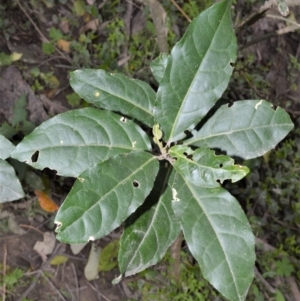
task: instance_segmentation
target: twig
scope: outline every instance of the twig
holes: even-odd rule
[[[7,249],[6,244],[4,244],[3,249],[3,280],[4,278],[6,274],[6,270],[7,254]],[[4,301],[5,301],[6,295],[6,283],[3,281],[2,299]]]
[[[42,274],[43,277],[48,283],[56,293],[63,301],[67,301],[64,297],[52,282],[49,278],[48,280],[48,277],[44,275],[43,271]]]
[[[137,0],[140,2],[149,7],[150,11],[151,17],[153,21],[156,32],[157,38],[157,42],[160,52],[168,53],[169,49],[168,45],[167,38],[168,29],[166,25],[166,21],[167,15],[162,5],[156,0]]]
[[[87,281],[86,282],[88,285],[89,286],[98,294],[107,301],[113,301],[104,295],[91,284]]]
[[[16,0],[17,3],[20,8],[29,20],[41,37],[43,43],[44,42],[49,42],[49,41],[43,34],[32,19],[28,14],[24,8],[20,3],[19,0]]]
[[[42,235],[45,234],[43,232],[30,225],[22,224],[18,225],[23,228],[28,228],[34,230]]]
[[[171,0],[171,1],[173,4],[180,12],[190,23],[191,21],[191,20],[188,16],[176,2],[175,0]]]
[[[67,283],[65,283],[65,285],[70,294],[71,294],[72,298],[73,301],[79,301],[79,299],[76,299],[72,291]]]
[[[275,294],[276,294],[276,289],[271,286],[264,278],[260,273],[256,267],[256,266],[254,267],[255,275],[266,288],[270,293]]]
[[[46,42],[48,43],[50,42],[44,35],[29,15],[21,4],[19,0],[16,0],[17,3],[20,8],[29,20],[30,22],[34,27],[40,36],[42,41],[42,42]],[[66,60],[70,63],[72,64],[72,60],[62,52],[56,47],[55,46],[56,51]]]
[[[289,284],[291,293],[293,298],[291,299],[295,301],[300,301],[300,294],[299,289],[295,280],[294,277],[287,277],[287,283]]]
[[[55,248],[52,254],[48,260],[48,261],[42,264],[42,266],[35,277],[34,278],[30,285],[16,301],[21,301],[27,297],[29,293],[33,290],[37,283],[39,279],[42,275],[44,270],[48,268],[50,266],[50,262],[55,255],[58,250],[62,244],[60,242]]]
[[[298,26],[299,25],[291,25],[279,30],[276,30],[276,31],[265,35],[261,37],[255,39],[250,42],[244,46],[239,49],[242,50],[249,47],[253,45],[261,42],[276,36],[282,35],[287,33],[292,32],[298,29],[300,29]]]
[[[236,26],[235,27],[236,32],[240,31],[242,29],[247,26],[247,27],[253,24],[265,16],[265,14],[269,9],[275,5],[277,5],[277,1],[275,0],[267,0],[259,9],[259,10],[253,13],[248,17],[244,18],[244,19],[241,23]],[[286,0],[287,5],[293,6],[294,5],[300,5],[300,4],[299,0]]]
[[[300,28],[300,24],[291,20],[287,18],[282,17],[282,16],[270,14],[266,14],[267,19],[268,18],[271,18],[281,20],[291,24],[295,25],[295,26]]]
[[[124,58],[127,59],[128,57],[128,50],[129,42],[131,34],[131,22],[133,10],[133,2],[131,1],[127,1],[126,11],[124,16],[125,32],[126,33],[125,42],[121,56],[124,60]],[[129,61],[127,60],[123,64],[125,64]],[[117,64],[120,66],[122,64]]]
[[[78,284],[78,280],[76,271],[75,267],[73,263],[71,263],[72,270],[75,278],[76,290],[76,296],[78,301],[79,301],[79,291],[78,286],[79,288]]]

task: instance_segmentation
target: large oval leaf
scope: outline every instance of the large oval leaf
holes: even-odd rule
[[[234,160],[228,156],[220,155],[215,155],[215,152],[209,149],[203,149],[201,148],[194,151],[188,147],[181,145],[176,145],[171,148],[169,154],[177,159],[176,160],[173,165],[175,169],[183,175],[185,179],[200,186],[209,188],[218,187],[226,180],[230,180],[233,182],[237,182],[246,176],[249,172],[248,167],[234,164]]]
[[[193,255],[199,263],[204,277],[223,295],[231,301],[240,301],[245,300],[249,287],[253,279],[254,273],[255,253],[254,246],[254,237],[252,233],[246,217],[237,200],[225,190],[221,187],[217,188],[204,188],[187,180],[177,173],[175,182],[173,186],[173,198],[172,207],[181,224],[188,247]]]
[[[10,154],[15,147],[11,142],[2,135],[0,135],[0,159],[2,159],[4,160],[10,156]]]
[[[279,107],[274,111],[271,104],[263,100],[245,100],[236,102],[230,107],[224,105],[219,108],[215,113],[204,125],[198,132],[196,131],[193,132],[194,137],[183,142],[186,144],[202,147],[217,148],[226,151],[228,155],[233,155],[248,159],[254,158],[264,154],[276,146],[288,133],[294,126],[289,116],[284,110]]]
[[[151,146],[149,139],[146,135],[135,123],[109,111],[104,111],[92,108],[86,108],[63,113],[56,116],[45,122],[37,128],[21,142],[11,154],[13,158],[23,161],[32,166],[39,169],[48,168],[56,170],[59,175],[76,177],[85,170],[99,162],[103,161],[112,156],[122,153],[128,153],[135,150],[149,150]]]
[[[15,171],[11,165],[5,161],[0,159],[0,203],[5,202],[16,200],[21,198],[25,195],[22,188],[20,182],[15,173]]]
[[[203,118],[221,96],[226,88],[232,73],[233,68],[230,64],[235,61],[237,44],[230,16],[231,6],[231,1],[223,1],[214,5],[202,13],[195,19],[191,23],[183,37],[175,46],[171,52],[165,72],[157,93],[157,98],[155,112],[155,123],[159,123],[164,133],[163,140],[169,144],[184,137],[184,130],[193,129],[198,122]]]
[[[143,205],[126,221],[123,235],[120,242],[120,249],[118,258],[121,277],[129,276],[142,271],[152,265],[156,264],[164,255],[169,247],[176,239],[180,232],[180,226],[178,222],[175,218],[173,210],[171,206],[172,192],[170,186],[172,180],[168,177],[172,167],[167,168],[161,167],[161,168],[155,183],[154,188]]]
[[[105,109],[113,111],[116,111],[131,117],[151,127],[154,125],[153,109],[156,95],[152,88],[145,82],[133,79],[121,74],[115,73],[117,74],[108,73],[103,70],[95,70],[88,69],[84,70],[78,70],[71,73],[70,83],[75,92],[88,102]]]
[[[154,181],[158,172],[158,163],[157,158],[148,153],[140,151],[122,155],[118,155],[98,164],[82,173],[76,181],[72,189],[57,214],[55,223],[58,224],[57,231],[58,233],[57,238],[63,242],[76,244],[100,238],[106,235],[116,228],[143,203],[145,199],[152,189]]]

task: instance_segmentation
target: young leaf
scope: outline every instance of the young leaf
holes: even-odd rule
[[[158,57],[151,62],[150,67],[153,75],[157,82],[160,83],[163,77],[168,63],[169,55],[165,53],[161,53]]]
[[[143,205],[126,221],[123,235],[120,242],[119,261],[119,266],[122,277],[126,277],[142,271],[152,265],[156,264],[164,255],[169,247],[175,240],[178,236],[180,231],[180,226],[175,217],[171,206],[172,192],[170,187],[171,179],[168,178],[172,168],[161,168],[155,183],[154,188]]]
[[[223,295],[231,301],[243,301],[246,296],[254,275],[254,270],[253,268],[255,260],[254,238],[246,217],[237,200],[225,190],[221,187],[217,188],[204,188],[196,183],[191,182],[178,173],[176,173],[176,179],[172,189],[177,198],[173,198],[172,206],[175,213],[180,222],[190,251],[199,263],[204,277]]]
[[[119,248],[119,239],[112,241],[105,246],[101,251],[100,257],[99,259],[98,270],[99,272],[104,271],[102,272],[109,271],[110,271],[119,265],[117,260]]]
[[[236,182],[245,177],[249,173],[249,169],[246,166],[234,165],[234,161],[232,158],[222,155],[215,155],[215,152],[209,149],[203,149],[201,148],[193,151],[188,147],[180,145],[171,147],[169,154],[173,157],[177,158],[173,165],[176,170],[188,181],[203,187],[211,188],[220,186],[224,180],[230,179],[232,182]]]
[[[226,151],[227,154],[249,159],[261,156],[276,146],[288,133],[294,126],[289,116],[284,110],[279,107],[274,111],[271,104],[263,100],[245,100],[236,102],[230,107],[224,105],[219,108],[215,113],[204,125],[199,131],[193,131],[193,137],[183,142],[186,144],[200,147],[217,148]]]
[[[198,122],[203,118],[221,96],[226,88],[228,84],[233,68],[231,65],[236,59],[236,51],[237,45],[230,15],[231,5],[231,1],[223,1],[214,5],[200,14],[197,18],[192,21],[186,32],[180,42],[175,45],[170,55],[163,79],[161,80],[157,95],[156,107],[154,112],[155,118],[155,123],[159,123],[164,133],[164,140],[169,144],[184,137],[184,131],[193,129]]]
[[[22,198],[24,195],[19,179],[17,178],[14,170],[12,166],[4,160],[0,159],[0,203],[16,200]]]
[[[12,151],[15,147],[9,140],[4,137],[5,136],[0,135],[0,159],[4,160],[9,157]]]
[[[143,203],[145,199],[151,190],[158,171],[158,162],[156,158],[150,154],[142,151],[138,151],[127,154],[118,155],[103,162],[98,164],[82,173],[78,178],[69,194],[57,213],[56,220],[58,236],[56,237],[63,242],[76,244],[100,238],[106,235],[116,228]]]
[[[138,80],[132,79],[122,74],[115,73],[117,74],[108,73],[103,70],[97,70],[88,69],[84,70],[78,70],[71,73],[70,83],[75,92],[88,102],[107,110],[116,111],[133,118],[151,127],[153,126],[154,122],[153,111],[153,107],[156,95],[152,88],[145,82]]]
[[[28,164],[38,169],[42,169],[46,167],[56,170],[59,175],[76,177],[86,169],[117,154],[126,153],[137,150],[151,150],[150,140],[142,130],[133,122],[121,116],[108,111],[104,111],[92,108],[85,108],[60,114],[48,120],[38,127],[19,144],[12,153],[11,156],[20,161],[24,161]]]

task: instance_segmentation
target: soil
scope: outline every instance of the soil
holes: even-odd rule
[[[56,242],[54,252],[48,256],[46,262],[43,262],[41,257],[33,248],[36,242],[43,240],[43,233],[54,230],[50,223],[53,215],[41,213],[36,209],[36,199],[32,190],[28,190],[24,199],[11,203],[3,204],[0,211],[7,211],[12,213],[23,234],[13,234],[9,231],[4,233],[3,226],[4,220],[0,220],[1,224],[0,233],[0,256],[2,264],[12,269],[19,267],[25,271],[25,276],[13,291],[6,291],[6,301],[19,301],[27,299],[40,301],[57,300],[92,301],[96,300],[115,301],[127,300],[137,295],[128,288],[125,282],[112,286],[111,281],[118,276],[118,269],[99,274],[99,279],[87,281],[84,276],[84,267],[87,260],[90,246],[86,246],[77,256],[73,255],[68,245]],[[21,95],[25,94],[27,98],[28,119],[37,125],[55,114],[68,110],[70,106],[66,100],[65,95],[71,91],[68,85],[68,69],[53,68],[52,62],[45,63],[45,58],[40,48],[41,43],[37,36],[35,29],[31,28],[32,32],[25,32],[21,27],[16,25],[16,32],[10,37],[8,46],[7,40],[0,34],[0,51],[7,52],[13,48],[20,51],[25,48],[29,53],[25,55],[23,63],[0,68],[0,124],[12,118],[12,109],[15,102]],[[296,85],[296,89],[291,89],[289,81],[289,54],[293,54],[300,62],[300,36],[298,31],[275,37],[257,44],[241,51],[241,56],[245,56],[249,53],[254,54],[256,63],[261,66],[272,65],[263,80],[269,81],[271,87],[266,98],[278,100],[276,105],[280,105],[289,111],[295,119],[300,116],[300,74],[293,79]],[[38,94],[33,92],[30,86],[26,81],[26,72],[33,67],[41,65],[43,69],[53,71],[64,89],[53,96],[46,91]],[[277,20],[265,17],[249,29],[244,30],[239,33],[239,43],[245,43],[243,35],[262,35],[267,32],[273,32],[283,25]],[[45,171],[51,180],[50,186],[56,193],[58,203],[62,202],[63,198],[70,189],[73,180],[66,179],[62,180]],[[69,259],[66,263],[56,266],[49,265],[50,259],[59,254],[66,255]],[[15,14],[15,23],[28,21],[18,6],[10,14]],[[119,235],[114,233],[97,242],[102,247]],[[300,6],[293,9],[295,19],[300,23]],[[34,17],[41,22],[44,22],[42,28],[47,28],[47,23],[50,18],[49,14],[41,19]],[[248,95],[237,95],[237,99]],[[55,58],[56,62],[61,62],[59,58]]]

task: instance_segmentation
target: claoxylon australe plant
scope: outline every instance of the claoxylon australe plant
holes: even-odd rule
[[[111,74],[101,70],[77,70],[71,74],[71,86],[84,99],[95,106],[71,111],[55,116],[38,127],[11,151],[9,155],[38,169],[49,168],[57,171],[58,175],[76,177],[76,182],[56,215],[57,237],[60,241],[72,244],[81,243],[101,238],[125,222],[123,235],[120,242],[119,261],[120,275],[119,279],[137,273],[158,262],[182,231],[189,249],[200,265],[203,275],[222,295],[231,300],[244,300],[252,280],[255,259],[254,238],[246,217],[237,200],[221,186],[224,180],[235,182],[246,176],[249,171],[247,167],[234,164],[233,156],[250,159],[262,155],[273,148],[294,127],[287,113],[279,107],[274,110],[266,100],[242,100],[230,105],[215,106],[217,101],[226,89],[236,60],[237,44],[230,14],[232,1],[222,1],[206,10],[193,20],[182,38],[173,48],[170,55],[163,54],[152,62],[151,68],[159,86],[157,93],[145,82],[129,78],[121,74]]]

